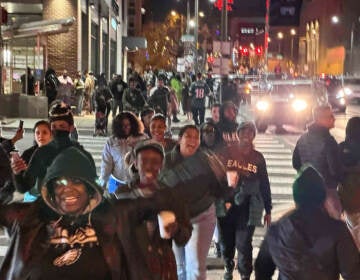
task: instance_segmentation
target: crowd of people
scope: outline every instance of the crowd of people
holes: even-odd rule
[[[315,108],[313,114],[314,121],[298,141],[293,154],[293,166],[298,172],[292,187],[296,208],[273,224],[271,217],[272,207],[271,188],[264,156],[254,146],[257,129],[251,121],[237,122],[239,95],[223,85],[221,99],[214,94],[210,76],[205,77],[199,72],[191,83],[185,81],[191,77],[173,75],[170,80],[163,74],[156,75],[149,70],[141,77],[133,72],[126,84],[118,74],[108,83],[104,74],[98,78],[96,87],[91,73],[87,73],[84,81],[80,72],[73,82],[65,70],[60,78],[50,80],[59,82],[54,96],[62,101],[50,102],[49,119],[36,123],[34,129],[35,144],[21,155],[10,154],[16,142],[22,138],[22,127],[12,139],[1,139],[0,149],[2,182],[1,193],[8,184],[25,195],[24,202],[10,202],[6,195],[0,195],[0,225],[4,226],[11,237],[9,249],[0,270],[0,279],[153,279],[206,280],[206,260],[214,234],[219,256],[224,260],[224,280],[231,280],[236,267],[242,280],[250,279],[254,269],[256,279],[270,279],[277,267],[281,279],[338,279],[340,273],[344,279],[360,279],[360,224],[359,215],[360,117],[354,117],[348,121],[345,141],[338,145],[329,131],[335,124],[331,107],[323,105]],[[103,149],[99,175],[97,174],[94,159],[77,141],[71,139],[70,134],[74,129],[74,113],[69,103],[69,88],[84,95],[77,104],[87,104],[89,112],[102,113],[107,135],[107,119],[111,110],[113,115],[111,131]],[[269,227],[254,266],[252,241],[256,225]],[[180,104],[184,113],[194,122],[181,126],[176,141],[168,132],[173,122],[177,122]],[[206,99],[210,100],[211,118],[205,118]],[[47,76],[56,75],[50,71]]]

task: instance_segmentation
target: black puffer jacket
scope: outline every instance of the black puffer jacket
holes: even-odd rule
[[[360,259],[358,251],[351,236],[343,222],[333,219],[322,209],[298,209],[285,216],[275,223],[270,227],[261,246],[259,254],[255,263],[256,280],[271,280],[276,266],[279,271],[279,279],[284,280],[335,280],[339,279],[339,273],[346,280],[355,280],[360,279]]]
[[[12,177],[12,171],[10,165],[9,157],[8,154],[4,148],[2,144],[0,144],[0,195],[4,186]]]
[[[12,200],[13,196],[14,189],[15,189],[13,181],[13,173],[10,164],[10,152],[14,150],[14,145],[13,145],[11,140],[0,137],[0,193],[0,200],[4,203],[8,202],[8,201]]]
[[[298,171],[301,167],[301,166],[307,163],[313,165],[318,172],[322,175],[328,188],[336,188],[343,177],[343,167],[341,163],[339,149],[335,139],[330,134],[328,129],[313,123],[309,128],[307,133],[303,134],[299,139],[296,145],[293,155],[293,167]]]

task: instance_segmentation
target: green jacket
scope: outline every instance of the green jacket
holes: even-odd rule
[[[182,82],[175,78],[172,78],[170,81],[170,86],[175,90],[176,96],[178,101],[181,102],[182,96],[182,91],[183,87]]]

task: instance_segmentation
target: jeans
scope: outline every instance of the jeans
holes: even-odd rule
[[[202,125],[200,124],[204,123],[205,113],[205,107],[201,108],[199,108],[193,107],[192,110],[193,116],[193,120],[194,120],[196,125]]]
[[[185,247],[179,247],[174,242],[173,247],[174,254],[176,259],[178,279],[181,280],[206,280],[206,261],[212,238],[216,222],[214,205],[211,205],[210,207],[199,215],[190,220],[193,226],[192,235]]]
[[[117,99],[113,99],[112,110],[112,117],[115,118],[118,107],[119,109],[119,113],[123,111],[122,102],[122,100]]]
[[[80,115],[82,111],[83,107],[84,98],[84,94],[81,94],[76,96],[77,102],[77,108],[76,110],[78,115]]]

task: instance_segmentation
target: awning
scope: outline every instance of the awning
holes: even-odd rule
[[[123,49],[127,49],[129,51],[134,51],[140,49],[146,49],[147,47],[147,42],[146,38],[142,37],[133,37],[129,36],[125,37],[123,35],[122,40],[122,47]]]
[[[3,40],[9,40],[19,38],[34,37],[40,35],[56,34],[59,33],[67,32],[70,26],[74,23],[75,19],[73,16],[69,18],[53,20],[48,20],[40,21],[25,23],[15,27],[14,26],[6,27],[2,27],[2,34]]]

